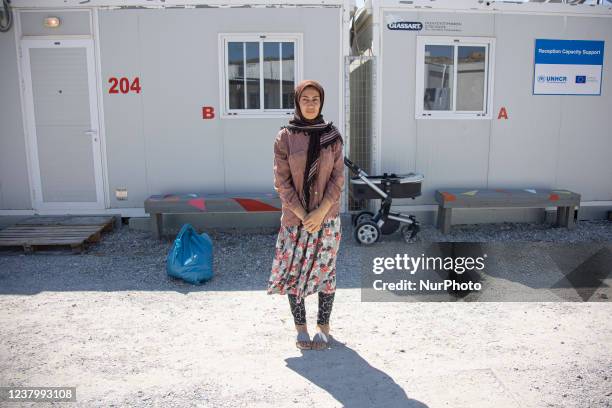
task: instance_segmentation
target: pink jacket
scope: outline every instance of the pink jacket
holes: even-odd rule
[[[279,194],[282,206],[281,226],[296,226],[302,224],[300,220],[291,209],[299,208],[303,194],[303,180],[306,163],[309,136],[303,132],[291,133],[286,129],[281,129],[276,137],[274,145],[274,188]],[[344,156],[341,141],[338,140],[320,151],[318,175],[312,185],[312,190],[310,196],[310,209],[318,207],[325,197],[329,197],[333,204],[324,218],[326,221],[339,215],[341,193],[344,188]]]

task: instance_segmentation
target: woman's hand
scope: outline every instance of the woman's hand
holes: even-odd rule
[[[319,207],[307,214],[303,221],[303,225],[309,233],[314,233],[320,230],[325,216],[333,204],[328,198],[324,198],[320,203]]]
[[[323,220],[326,214],[326,210],[324,213],[324,208],[320,207],[307,214],[307,215],[303,221],[303,224],[306,230],[310,233],[315,233],[320,230],[321,226],[322,226]]]
[[[300,205],[298,207],[293,210],[294,214],[302,221],[306,218],[307,214],[306,210]]]

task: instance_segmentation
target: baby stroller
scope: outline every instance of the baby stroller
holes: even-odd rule
[[[359,167],[346,157],[344,157],[344,164],[358,175],[350,178],[351,187],[354,199],[382,199],[381,207],[375,215],[369,211],[362,211],[353,216],[354,237],[360,244],[371,245],[380,239],[381,234],[390,235],[399,229],[402,223],[406,224],[401,227],[401,232],[407,242],[414,242],[419,231],[419,224],[413,215],[405,216],[399,213],[394,213],[390,211],[393,198],[415,198],[421,195],[421,184],[424,178],[423,174],[411,173],[402,175],[390,174],[385,173],[381,176],[370,176]]]

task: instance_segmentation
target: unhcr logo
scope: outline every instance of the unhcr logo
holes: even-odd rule
[[[538,82],[543,83],[566,83],[567,81],[567,77],[565,76],[544,75],[543,75],[539,75],[537,78]]]
[[[420,22],[394,22],[387,25],[388,29],[393,30],[401,30],[418,31],[422,30],[423,26],[424,25]]]

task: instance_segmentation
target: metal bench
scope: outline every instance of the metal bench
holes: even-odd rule
[[[580,194],[566,190],[532,189],[454,189],[436,190],[435,197],[438,207],[437,226],[445,234],[450,232],[452,212],[453,208],[480,208],[531,207],[544,207],[557,206],[557,225],[571,229],[575,228],[574,208],[580,206]]]
[[[211,212],[222,213],[265,212],[281,212],[281,203],[277,193],[272,193],[221,194],[194,193],[176,194],[154,195],[144,201],[144,212],[150,214],[151,224],[151,231],[157,240],[162,236],[163,228],[163,214],[172,214],[209,213]]]

